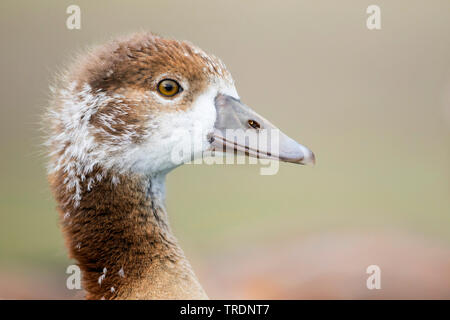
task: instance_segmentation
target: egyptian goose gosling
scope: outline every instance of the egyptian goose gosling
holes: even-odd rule
[[[45,118],[48,131],[49,166],[48,171],[50,185],[57,202],[63,230],[71,257],[76,260],[82,271],[83,285],[88,299],[203,299],[207,297],[169,226],[165,203],[165,175],[180,164],[200,158],[204,152],[233,150],[253,157],[274,159],[303,164],[315,162],[313,153],[280,132],[277,136],[278,150],[261,147],[253,147],[247,142],[237,142],[226,131],[230,129],[250,130],[258,135],[266,129],[276,129],[273,125],[243,104],[240,100],[229,72],[221,61],[188,42],[166,39],[150,33],[140,33],[110,42],[93,50],[73,64],[53,89],[54,96]],[[191,148],[193,142],[186,137],[195,137],[196,148]],[[187,153],[174,152],[181,146],[181,150],[193,150]]]

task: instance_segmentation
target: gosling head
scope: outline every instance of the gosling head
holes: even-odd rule
[[[94,50],[75,64],[65,76],[62,87],[55,89],[55,102],[48,112],[53,134],[49,140],[52,152],[50,171],[63,170],[70,175],[86,175],[96,167],[113,168],[121,172],[127,171],[150,174],[168,171],[209,151],[230,151],[246,154],[253,157],[274,159],[301,164],[314,163],[314,156],[312,152],[280,132],[276,127],[241,102],[230,73],[220,60],[188,42],[165,39],[150,33],[144,33],[111,42]],[[241,136],[243,132],[253,134],[257,142],[252,144],[250,139]],[[267,131],[277,131],[276,135],[270,133],[263,138]]]

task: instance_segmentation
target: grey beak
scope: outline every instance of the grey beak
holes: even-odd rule
[[[314,153],[304,146],[298,143],[283,133],[275,126],[238,100],[230,96],[219,94],[215,100],[215,104],[217,113],[212,144],[215,150],[225,152],[234,152],[240,154],[245,154],[251,157],[271,159],[300,164],[315,164],[315,158]]]

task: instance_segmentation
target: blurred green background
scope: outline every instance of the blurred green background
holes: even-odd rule
[[[0,142],[2,152],[0,160],[0,298],[73,298],[81,293],[65,290],[65,268],[74,262],[67,259],[54,202],[47,186],[40,117],[48,101],[48,85],[73,57],[90,46],[133,31],[148,30],[162,35],[192,42],[221,58],[232,73],[242,100],[293,138],[314,150],[318,160],[315,168],[281,164],[277,176],[260,176],[258,166],[182,166],[168,176],[168,212],[176,235],[212,297],[273,297],[277,298],[354,297],[450,297],[450,1],[364,1],[358,0],[330,1],[192,1],[18,1],[2,0],[0,4],[1,75]],[[383,289],[376,293],[365,290],[365,268],[370,264],[379,264],[386,276]],[[366,28],[366,9],[371,3],[381,6],[382,30],[371,31]],[[65,24],[69,4],[81,6],[81,30],[68,30]],[[311,271],[319,269],[328,277],[336,279],[335,273],[342,277],[342,283],[333,283]],[[258,275],[252,283],[243,285],[249,274]],[[280,256],[280,248],[288,250],[285,256]]]

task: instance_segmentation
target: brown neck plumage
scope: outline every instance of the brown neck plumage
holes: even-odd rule
[[[124,175],[97,169],[79,182],[80,197],[77,203],[73,200],[73,192],[67,188],[67,176],[61,171],[51,174],[50,181],[56,198],[67,243],[72,258],[76,259],[83,273],[83,285],[89,299],[196,299],[207,298],[169,227],[162,197],[159,192],[154,192],[153,180],[147,176],[132,174]]]

